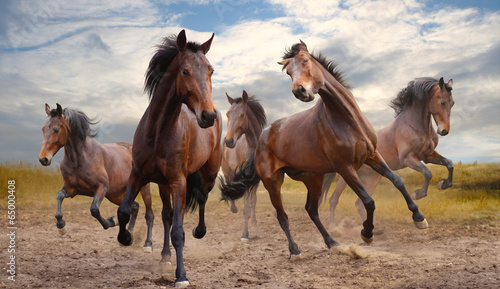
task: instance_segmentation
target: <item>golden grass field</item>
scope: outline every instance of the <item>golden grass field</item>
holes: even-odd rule
[[[435,219],[440,220],[444,218],[452,220],[458,220],[466,218],[495,218],[500,219],[500,163],[466,164],[455,164],[453,180],[453,187],[443,191],[437,189],[436,185],[439,180],[447,176],[447,171],[445,167],[433,165],[429,165],[433,175],[427,196],[417,202],[422,211],[429,220]],[[2,188],[7,188],[7,181],[12,179],[16,180],[16,203],[18,207],[35,205],[40,206],[55,206],[55,195],[62,186],[63,182],[59,169],[50,167],[47,168],[20,162],[7,162],[0,165],[0,181]],[[386,179],[382,179],[373,196],[376,203],[376,217],[395,220],[407,218],[408,211],[405,203],[399,192]],[[282,188],[284,200],[288,203],[304,205],[306,196],[305,187],[302,183],[286,178]],[[354,204],[357,197],[349,188],[343,194],[337,209],[337,214],[342,215],[357,214]],[[423,176],[419,173],[407,168],[396,172],[402,177],[409,192],[421,187],[423,183]],[[153,205],[158,208],[162,205],[158,194],[157,187],[152,185]],[[258,203],[269,203],[269,199],[263,186],[260,185]],[[220,195],[216,187],[211,194],[208,202],[219,202]],[[1,206],[6,206],[7,189],[2,189],[0,194]],[[77,196],[71,202],[77,203],[81,202],[90,204],[88,197]],[[328,211],[328,204],[323,203],[319,210],[324,213]],[[330,195],[335,183],[330,188]],[[138,201],[142,204],[139,196]]]

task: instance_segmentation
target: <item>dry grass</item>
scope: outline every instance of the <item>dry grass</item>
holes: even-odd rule
[[[443,191],[436,189],[436,183],[448,175],[445,167],[430,165],[433,176],[427,196],[417,202],[422,213],[430,220],[460,220],[472,218],[491,218],[500,219],[500,163],[492,164],[455,164],[453,187]],[[6,163],[0,164],[0,182],[2,189],[0,193],[0,207],[6,207],[7,187],[7,182],[12,179],[16,181],[16,206],[30,205],[55,207],[55,194],[61,189],[63,181],[59,170],[55,168],[36,166],[22,163]],[[387,180],[382,179],[373,196],[376,203],[376,218],[409,221],[410,214],[400,193]],[[303,209],[306,199],[306,190],[303,184],[286,178],[282,190],[286,207],[296,206]],[[341,198],[337,211],[338,216],[349,216],[358,217],[354,204],[357,197],[350,189],[346,189]],[[423,175],[409,169],[397,171],[402,177],[410,193],[414,190],[421,187],[423,182]],[[269,198],[262,184],[259,188],[258,204],[270,205]],[[153,204],[155,208],[161,208],[161,203],[156,185],[152,185]],[[209,199],[209,204],[218,204],[220,195],[215,188]],[[77,197],[70,202],[76,204],[83,203],[91,205],[88,197]],[[322,216],[328,216],[329,204],[321,204],[320,211]],[[330,189],[330,194],[335,186],[335,182]],[[142,204],[142,199],[138,196],[138,202]]]

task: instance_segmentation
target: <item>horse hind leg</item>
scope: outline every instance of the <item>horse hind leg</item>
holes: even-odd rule
[[[428,228],[428,224],[427,221],[423,215],[419,210],[417,205],[410,196],[403,182],[402,178],[391,170],[377,151],[366,163],[377,172],[391,181],[394,185],[402,194],[407,204],[409,210],[413,213],[412,217],[414,221],[415,226],[420,229]]]
[[[159,184],[159,190],[163,205],[162,212],[162,221],[164,229],[164,238],[163,247],[161,253],[162,258],[160,264],[167,266],[171,265],[171,261],[170,238],[170,230],[172,225],[173,215],[170,193],[168,186]]]
[[[249,241],[249,237],[248,222],[251,216],[250,200],[250,196],[251,192],[247,191],[244,196],[244,211],[243,209],[244,223],[243,232],[242,234],[241,241],[247,242]]]

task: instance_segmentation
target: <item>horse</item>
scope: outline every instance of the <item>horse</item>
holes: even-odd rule
[[[162,217],[164,228],[164,245],[162,251],[160,265],[165,266],[170,263],[169,233],[171,228],[171,239],[176,252],[176,287],[186,287],[190,284],[186,276],[183,260],[184,233],[183,222],[185,210],[194,210],[198,205],[199,211],[199,222],[192,235],[200,240],[206,233],[204,214],[208,194],[213,187],[220,167],[222,156],[221,136],[222,120],[220,113],[213,104],[211,79],[214,69],[205,56],[209,50],[214,36],[202,44],[187,41],[184,29],[177,35],[172,35],[165,38],[150,61],[145,78],[145,90],[149,95],[150,102],[136,129],[133,141],[132,166],[124,200],[118,209],[119,229],[118,242],[127,246],[133,242],[132,237],[125,227],[129,220],[132,204],[141,186],[149,182],[159,183],[160,196],[163,202]]]
[[[228,122],[227,127],[227,131],[224,139],[223,148],[222,170],[225,178],[231,180],[234,172],[242,163],[248,159],[255,149],[257,145],[258,139],[266,123],[266,116],[265,111],[258,99],[253,96],[249,97],[246,91],[244,90],[241,98],[233,99],[226,93],[229,104],[231,105],[227,113]],[[258,185],[245,193],[244,214],[244,226],[241,241],[249,241],[248,222],[252,216],[252,224],[257,225],[255,209],[257,199],[256,194]],[[231,199],[231,210],[235,213],[239,210]]]
[[[56,194],[57,208],[55,216],[57,220],[57,227],[61,234],[65,234],[65,222],[61,211],[62,201],[66,198],[82,195],[93,197],[93,201],[90,208],[91,215],[97,219],[105,230],[117,224],[116,216],[105,219],[101,216],[99,208],[101,203],[105,197],[114,204],[120,205],[124,198],[128,177],[132,168],[132,145],[124,142],[118,143],[101,144],[95,140],[96,133],[89,126],[97,124],[81,111],[65,108],[64,111],[59,103],[56,109],[51,109],[49,105],[45,103],[45,112],[49,118],[42,128],[43,134],[43,143],[38,157],[40,162],[44,166],[50,166],[53,156],[64,146],[64,157],[60,165],[60,169],[64,182],[62,189]],[[142,195],[146,208],[147,237],[143,249],[148,252],[152,251],[152,242],[151,238],[154,216],[151,206],[151,198],[149,184],[145,184],[141,190]],[[140,205],[134,201],[132,219],[129,226],[129,231],[133,230]]]
[[[318,92],[321,97],[312,108],[276,121],[269,127],[263,131],[254,154],[245,164],[243,168],[235,173],[233,180],[221,183],[221,191],[224,198],[235,199],[241,196],[247,188],[255,185],[261,180],[269,193],[270,199],[277,213],[277,219],[288,240],[290,258],[301,254],[290,233],[288,217],[284,210],[281,198],[281,188],[285,173],[292,179],[303,182],[307,189],[307,198],[305,209],[321,234],[328,249],[340,244],[330,236],[318,217],[318,209],[324,173],[338,172],[361,199],[367,211],[367,218],[363,223],[361,238],[368,243],[373,241],[373,214],[375,207],[374,200],[368,195],[356,173],[360,166],[365,163],[390,180],[402,193],[410,210],[415,224],[419,228],[427,228],[428,224],[407,191],[401,178],[390,169],[376,150],[377,138],[374,129],[360,110],[348,88],[342,74],[334,63],[327,60],[322,55],[314,56],[309,53],[303,41],[285,52],[283,59],[280,63],[292,79],[292,92],[300,101],[312,101]]]
[[[452,186],[452,179],[454,166],[452,161],[440,155],[435,149],[438,143],[438,135],[445,136],[449,133],[451,109],[454,104],[452,93],[453,80],[451,78],[446,84],[441,76],[439,80],[427,77],[422,77],[409,82],[407,86],[399,92],[396,98],[391,101],[391,106],[395,111],[395,120],[388,126],[377,132],[378,141],[377,149],[393,171],[408,167],[423,174],[425,179],[423,186],[412,193],[412,198],[417,200],[426,196],[430,181],[432,177],[431,172],[422,162],[446,166],[448,170],[448,178],[440,180],[437,186],[440,189],[446,189]],[[373,194],[376,187],[380,180],[381,176],[364,164],[359,170],[358,174],[369,195]],[[340,177],[337,185],[329,201],[330,205],[330,228],[333,228],[334,214],[340,197],[346,186],[346,182]],[[335,174],[327,174],[324,180],[322,198],[326,199],[328,190],[334,178]],[[355,203],[362,219],[367,218],[359,199]],[[432,118],[437,126],[437,131],[433,129]]]

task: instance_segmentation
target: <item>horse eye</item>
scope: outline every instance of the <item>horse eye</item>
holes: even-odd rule
[[[59,128],[55,128],[57,129],[54,129],[54,133],[57,133],[55,134],[59,133],[60,129]]]
[[[242,113],[240,116],[242,118],[246,115]]]
[[[306,59],[304,62],[304,64],[308,63],[309,61],[309,59]]]
[[[182,72],[184,76],[189,76],[190,74],[189,70],[185,68],[184,69],[183,67]]]
[[[447,104],[446,103],[445,101],[441,101],[441,105],[443,106]]]

